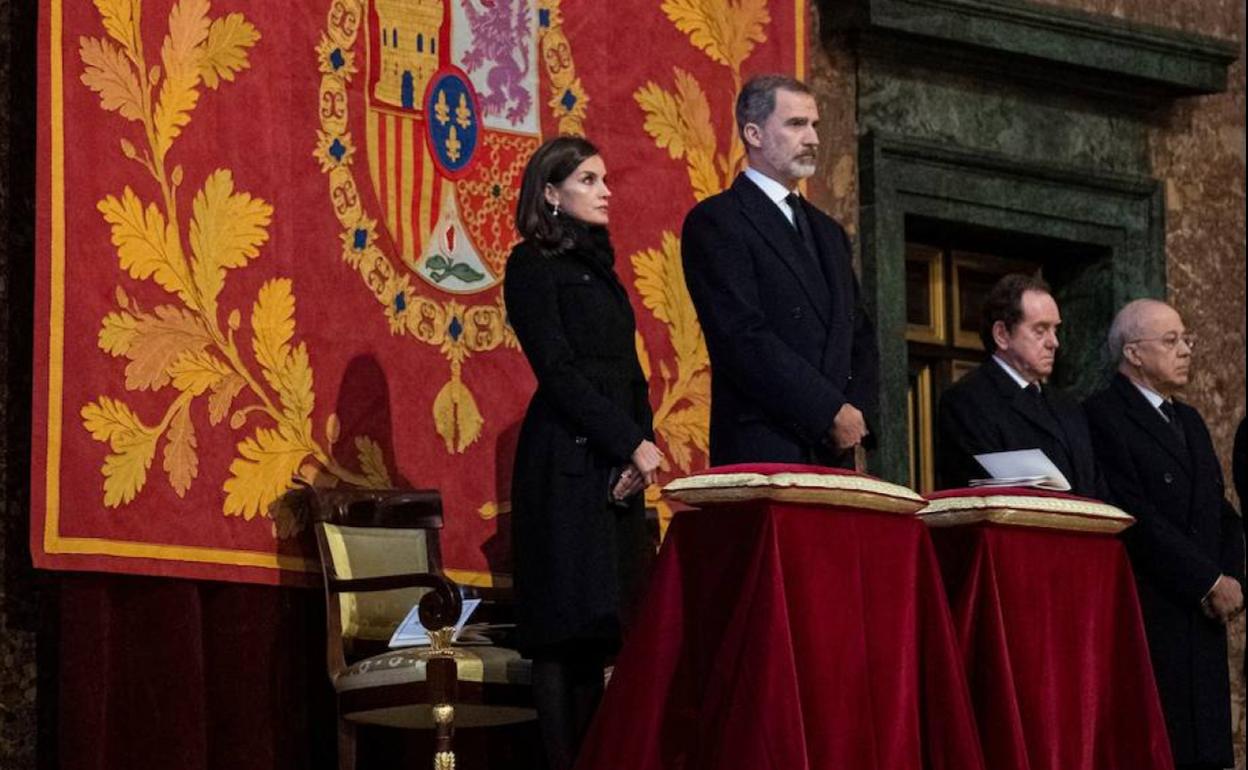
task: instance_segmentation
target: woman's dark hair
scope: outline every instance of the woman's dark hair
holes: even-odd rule
[[[984,301],[981,310],[980,337],[985,349],[989,353],[995,353],[996,345],[992,330],[997,321],[1003,322],[1007,331],[1011,333],[1023,318],[1022,297],[1025,292],[1032,291],[1051,294],[1050,286],[1040,276],[1017,273],[1004,275],[991,289]]]
[[[576,136],[560,136],[547,141],[531,157],[524,171],[515,216],[516,229],[524,239],[530,240],[547,249],[570,248],[572,237],[561,218],[555,215],[545,196],[546,184],[558,185],[568,178],[586,159],[600,154],[597,148],[586,139]]]

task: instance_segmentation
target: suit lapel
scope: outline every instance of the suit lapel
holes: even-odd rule
[[[1192,461],[1190,453],[1180,446],[1170,427],[1158,410],[1151,405],[1145,397],[1128,378],[1121,374],[1117,374],[1112,385],[1128,405],[1127,414],[1190,473]],[[1192,437],[1185,420],[1180,419],[1187,437],[1191,447]]]
[[[1186,448],[1179,447],[1191,462],[1193,470],[1204,471],[1200,467],[1203,455],[1198,448],[1204,446],[1203,437],[1198,431],[1195,425],[1195,420],[1199,419],[1194,410],[1176,399],[1174,403],[1176,416],[1184,433]],[[1214,463],[1218,462],[1214,457]]]
[[[734,182],[732,189],[736,195],[744,216],[759,233],[780,262],[794,275],[802,289],[807,295],[815,312],[825,326],[829,323],[828,312],[829,300],[827,282],[807,256],[807,251],[795,229],[788,221],[777,205],[742,173]]]
[[[1083,433],[1081,422],[1083,415],[1077,403],[1070,402],[1064,397],[1059,399],[1051,397],[1049,402],[1062,430],[1063,436],[1067,443],[1067,449],[1072,453],[1072,461],[1074,460],[1075,448],[1072,443],[1078,441],[1078,437]]]
[[[1011,407],[1032,424],[1054,437],[1066,448],[1066,440],[1061,427],[1057,422],[1052,413],[1035,400],[1008,375],[997,362],[990,357],[984,364],[990,379],[1006,398]]]
[[[841,301],[842,297],[838,296],[838,290],[840,283],[837,279],[839,266],[834,259],[838,249],[841,245],[834,236],[834,232],[825,223],[825,217],[802,197],[801,202],[806,212],[816,244],[817,254],[828,289],[834,303]],[[845,256],[852,261],[852,253]]]

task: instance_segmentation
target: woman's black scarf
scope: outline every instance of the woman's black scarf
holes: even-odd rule
[[[562,229],[562,236],[558,245],[546,252],[552,256],[575,253],[583,256],[609,270],[613,270],[615,254],[607,227],[599,225],[591,225],[567,216],[560,218]]]

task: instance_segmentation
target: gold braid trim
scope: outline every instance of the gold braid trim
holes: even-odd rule
[[[983,497],[952,497],[935,500],[918,514],[924,522],[933,527],[958,526],[983,522],[1015,526],[1113,534],[1123,531],[1134,523],[1135,519],[1117,507],[1100,502],[1017,495],[996,495]]]
[[[665,496],[689,504],[733,502],[762,499],[783,502],[844,506],[893,513],[912,514],[923,508],[926,501],[915,492],[905,487],[869,477],[784,472],[771,475],[752,473],[695,475],[672,481],[662,489]]]

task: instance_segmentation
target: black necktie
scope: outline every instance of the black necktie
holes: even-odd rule
[[[793,223],[802,241],[810,255],[818,262],[817,257],[818,252],[810,225],[801,203],[801,198],[795,193],[791,193],[786,196],[785,200],[793,214]]]
[[[1177,413],[1171,401],[1166,400],[1162,402],[1159,408],[1166,420],[1169,426],[1178,440],[1180,446],[1186,448],[1186,437],[1183,428],[1178,419]]]
[[[1057,428],[1060,433],[1064,434],[1056,413],[1041,387],[1038,383],[1031,383],[1024,389],[1043,414],[1052,422],[1053,427]]]

